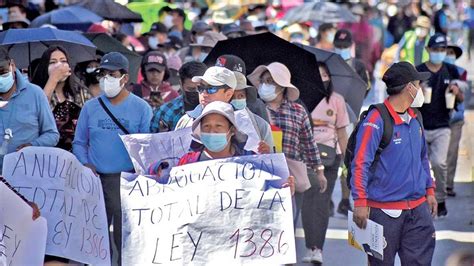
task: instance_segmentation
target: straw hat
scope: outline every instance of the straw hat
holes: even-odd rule
[[[277,62],[273,62],[267,66],[263,65],[258,66],[248,77],[248,79],[257,89],[260,85],[260,78],[263,73],[267,71],[269,72],[273,79],[278,85],[282,87],[287,88],[287,96],[288,100],[292,101],[296,101],[299,97],[300,93],[298,89],[291,82],[291,74],[288,68],[284,64]]]

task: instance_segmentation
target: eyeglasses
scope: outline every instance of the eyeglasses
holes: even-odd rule
[[[229,88],[226,86],[213,86],[207,87],[203,86],[199,86],[197,89],[197,91],[201,94],[205,92],[206,90],[207,94],[214,94],[218,92],[218,90],[223,89]]]

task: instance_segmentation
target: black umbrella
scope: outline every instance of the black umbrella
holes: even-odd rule
[[[342,95],[354,112],[359,115],[367,89],[367,83],[361,79],[359,75],[344,61],[340,55],[320,49],[299,44],[295,44],[314,54],[319,62],[323,62],[328,66],[331,77],[331,80],[335,91]]]
[[[291,9],[287,12],[282,20],[286,21],[289,24],[297,23],[301,23],[311,21],[321,23],[328,23],[351,22],[356,22],[357,18],[352,14],[350,10],[343,6],[342,5],[329,2],[309,2],[295,7]]]
[[[95,13],[107,20],[122,22],[126,23],[135,22],[143,22],[141,15],[132,11],[125,6],[115,2],[114,0],[85,0],[77,4],[78,5],[90,10]]]
[[[246,65],[247,74],[250,74],[258,65],[267,65],[273,62],[279,62],[285,64],[290,70],[292,77],[291,81],[300,91],[300,98],[307,107],[309,111],[313,110],[324,96],[323,85],[318,69],[315,56],[311,53],[293,44],[286,41],[271,33],[263,33],[261,34],[253,35],[229,40],[219,41],[204,61],[209,66],[214,65],[218,57],[225,54],[231,54],[242,58]]]
[[[129,68],[130,82],[137,82],[138,73],[140,66],[142,57],[138,54],[134,52],[129,50],[125,47],[118,41],[112,37],[104,33],[84,33],[83,35],[93,43],[97,48],[101,52],[105,54],[111,52],[119,52],[123,54],[129,61]]]

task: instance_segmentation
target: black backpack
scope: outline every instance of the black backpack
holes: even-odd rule
[[[355,155],[356,141],[357,141],[356,137],[359,129],[364,120],[367,116],[370,111],[375,108],[379,113],[384,122],[383,129],[383,135],[378,148],[374,157],[374,160],[371,165],[369,170],[374,173],[381,154],[385,148],[389,145],[392,139],[393,131],[394,121],[389,112],[388,108],[382,103],[378,103],[380,104],[370,105],[368,110],[364,111],[361,115],[359,121],[356,125],[348,140],[347,146],[344,159],[344,165],[347,170],[347,187],[352,188],[350,183],[352,175],[351,169],[351,165]],[[421,113],[416,108],[412,108],[416,114],[416,118],[423,130],[423,122]]]

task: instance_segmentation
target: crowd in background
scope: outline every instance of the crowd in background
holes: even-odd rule
[[[328,23],[317,19],[293,23],[283,20],[291,8],[275,2],[242,7],[235,12],[201,6],[196,2],[174,2],[159,9],[148,31],[140,34],[140,24],[109,20],[91,24],[84,32],[90,34],[105,34],[114,38],[128,50],[141,56],[141,62],[135,65],[121,52],[104,53],[98,49],[94,60],[73,64],[70,51],[60,45],[52,45],[38,58],[22,69],[15,68],[15,61],[6,50],[0,50],[0,74],[5,79],[0,82],[0,97],[11,106],[14,98],[17,108],[0,113],[4,134],[1,156],[28,146],[54,146],[73,152],[79,160],[100,175],[103,184],[109,222],[114,224],[115,241],[121,241],[119,178],[120,172],[134,170],[131,161],[117,134],[166,132],[188,127],[199,127],[205,133],[199,133],[197,139],[203,145],[183,159],[182,164],[206,159],[259,153],[282,152],[289,158],[306,163],[309,175],[317,182],[305,193],[296,193],[309,251],[307,261],[323,262],[322,251],[329,219],[336,211],[346,216],[351,209],[350,192],[344,177],[348,169],[340,170],[350,132],[359,115],[347,105],[343,96],[334,90],[332,73],[322,61],[314,71],[321,76],[325,98],[312,110],[308,110],[299,99],[299,90],[291,83],[292,75],[286,66],[277,62],[268,62],[247,73],[245,61],[229,54],[221,57],[210,65],[203,62],[218,42],[271,31],[287,41],[311,46],[338,54],[366,84],[364,95],[367,103],[382,102],[387,96],[382,78],[386,70],[395,62],[406,61],[416,66],[419,71],[429,71],[434,77],[423,87],[430,89],[430,101],[420,109],[424,119],[429,156],[436,180],[436,196],[438,203],[438,217],[447,215],[446,197],[456,195],[453,181],[455,173],[460,136],[464,119],[463,89],[467,88],[467,72],[455,64],[464,52],[470,60],[474,44],[474,1],[419,1],[369,1],[365,3],[337,3],[350,10],[356,21]],[[41,14],[66,6],[64,1],[6,1],[7,16],[3,18],[3,30],[26,28]],[[240,139],[233,113],[244,109],[256,124],[254,132],[243,133],[258,136],[258,149],[250,153],[242,147],[229,145],[226,133],[231,132],[236,144]],[[338,157],[329,164],[322,164],[320,153],[323,146],[334,148]],[[444,92],[448,88],[456,97],[456,108],[445,108]],[[339,177],[343,194],[336,207],[331,196]],[[220,110],[223,121],[216,117],[210,122],[205,117],[215,109]],[[279,151],[275,135],[276,131],[284,132]],[[206,134],[206,126],[222,134],[218,137]],[[13,131],[13,138],[7,137],[7,128]],[[57,28],[50,23],[40,26]],[[61,257],[50,261],[65,261]],[[444,80],[460,81],[453,84]],[[164,166],[157,164],[154,171]]]

